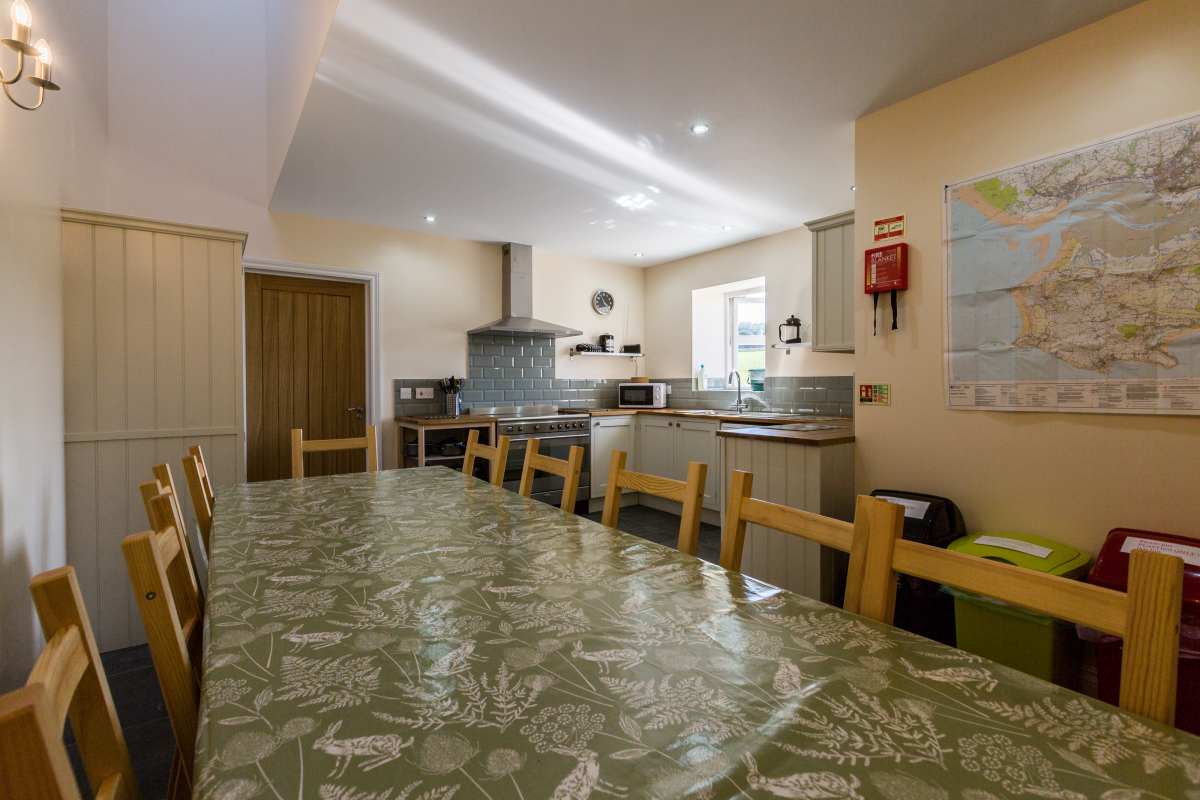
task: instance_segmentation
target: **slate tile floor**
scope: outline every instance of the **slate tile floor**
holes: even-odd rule
[[[674,549],[678,543],[680,517],[675,515],[644,506],[626,506],[620,510],[617,528],[622,531]],[[719,561],[720,545],[720,529],[714,525],[702,523],[700,528],[697,555],[701,559],[715,564]],[[601,521],[602,511],[586,515],[588,519],[598,522]]]
[[[142,645],[101,654],[118,715],[120,719],[142,796],[146,800],[166,798],[174,741],[166,710],[147,645]],[[617,527],[622,531],[673,548],[677,545],[680,517],[644,506],[630,506],[621,509]],[[699,538],[698,557],[713,563],[718,561],[720,546],[720,528],[702,523]],[[86,779],[68,726],[65,738],[85,799],[90,800]],[[601,512],[587,515],[589,519],[600,522]]]

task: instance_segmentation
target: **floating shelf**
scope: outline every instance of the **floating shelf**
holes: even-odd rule
[[[577,356],[592,356],[615,357],[627,357],[632,360],[638,358],[646,356],[642,353],[633,354],[616,352],[617,353],[601,352],[590,352],[586,351],[582,352],[571,350],[568,357],[572,360]]]
[[[770,346],[774,349],[784,349],[789,355],[793,347],[811,347],[811,343],[802,343],[778,344],[773,344]]]

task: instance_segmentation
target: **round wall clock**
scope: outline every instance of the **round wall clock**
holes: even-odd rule
[[[594,295],[592,299],[592,304],[595,311],[602,315],[607,315],[613,310],[614,304],[614,300],[611,294],[603,290],[599,290]]]

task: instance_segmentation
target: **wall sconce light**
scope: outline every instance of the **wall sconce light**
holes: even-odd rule
[[[51,77],[52,52],[45,39],[39,39],[33,46],[29,42],[31,36],[32,18],[30,10],[25,0],[14,0],[11,7],[12,29],[11,37],[0,40],[5,45],[18,53],[18,60],[15,74],[10,77],[6,76],[0,70],[0,83],[11,102],[24,110],[35,110],[42,105],[45,91],[56,91],[61,88],[52,82]],[[35,106],[24,105],[14,98],[9,91],[9,86],[17,82],[23,75],[26,55],[32,57],[35,62],[35,75],[26,76],[27,81],[38,87],[38,100]]]

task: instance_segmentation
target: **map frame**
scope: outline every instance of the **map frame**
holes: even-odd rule
[[[950,410],[977,410],[1157,415],[1200,415],[1200,373],[1195,377],[1078,377],[1025,380],[1014,379],[956,380],[953,328],[955,295],[952,290],[954,219],[955,192],[1022,171],[1032,172],[1035,168],[1092,154],[1101,159],[1103,151],[1158,134],[1191,128],[1189,136],[1200,133],[1200,110],[1176,118],[1100,139],[943,186],[943,379],[945,407]],[[1031,337],[1027,325],[1008,347],[1016,351],[1029,346],[1050,355],[1056,367],[1063,357],[1043,347],[1016,342]],[[1197,196],[1183,205],[1200,204],[1200,172],[1193,163],[1184,195],[1195,192]],[[1152,349],[1169,348],[1176,338],[1200,332],[1200,321],[1183,333],[1159,337],[1167,342]],[[1200,237],[1200,224],[1189,229],[1191,243],[1181,248],[1190,253]],[[1010,296],[1030,285],[1037,272],[1019,285],[1005,290]],[[1150,180],[1142,176],[1107,183],[1134,183]],[[1164,254],[1155,248],[1149,258],[1156,263]],[[1180,152],[1193,154],[1197,146],[1193,143]],[[1088,186],[1089,192],[1107,184],[1102,181]],[[1012,188],[997,179],[995,189]],[[1027,222],[1005,222],[1005,227],[1016,224],[1033,227]],[[1018,312],[1026,322],[1026,311],[1017,306]],[[997,206],[999,216],[1008,217],[1004,209]],[[1123,363],[1127,360],[1117,358],[1110,363]],[[1065,204],[1054,212],[1062,214]],[[1106,271],[1099,278],[1111,277]],[[1132,268],[1128,274],[1139,275]]]

